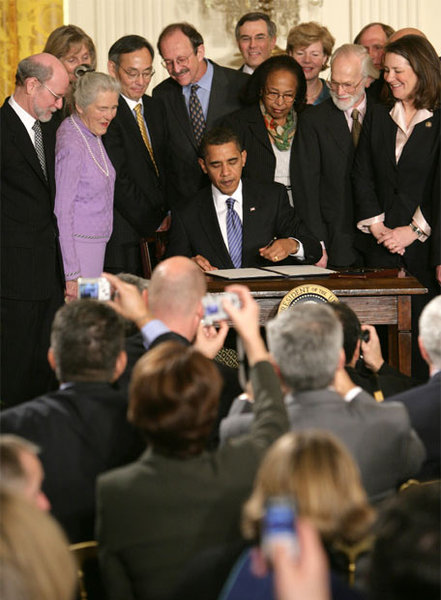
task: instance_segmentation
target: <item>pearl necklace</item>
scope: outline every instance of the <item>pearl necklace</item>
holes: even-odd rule
[[[85,143],[89,153],[91,157],[97,166],[103,174],[107,177],[109,176],[109,172],[108,165],[106,161],[103,149],[102,143],[99,136],[97,136],[97,140],[98,146],[100,150],[101,156],[104,165],[104,169],[98,161],[95,156],[86,138],[78,125],[72,115],[69,117],[71,121],[78,131]]]

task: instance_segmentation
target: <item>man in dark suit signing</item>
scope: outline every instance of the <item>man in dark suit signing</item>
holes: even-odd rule
[[[198,165],[198,148],[206,128],[210,128],[225,115],[240,108],[239,94],[248,77],[244,73],[220,66],[204,58],[205,50],[202,36],[189,23],[175,23],[166,27],[159,36],[158,49],[163,59],[162,63],[171,76],[153,89],[153,98],[159,98],[164,104],[170,136],[168,163],[169,171],[168,178],[170,202],[175,205],[192,196],[208,182]]]
[[[330,91],[331,98],[317,106],[302,113],[293,144],[293,194],[294,204],[300,216],[322,244],[323,254],[318,265],[324,267],[329,266],[344,267],[359,263],[360,259],[354,245],[356,230],[353,212],[353,204],[350,174],[362,122],[370,105],[365,90],[372,80],[378,77],[378,72],[374,67],[366,49],[358,45],[346,44],[336,50],[331,59]]]
[[[192,258],[202,270],[225,269],[263,266],[276,263],[304,261],[308,263],[316,262],[321,256],[320,244],[309,232],[307,228],[295,215],[283,185],[277,183],[257,184],[250,180],[241,180],[242,170],[246,161],[246,151],[242,149],[237,135],[231,130],[219,127],[207,132],[202,143],[199,162],[202,169],[209,176],[212,185],[201,190],[187,205],[172,212],[172,224],[167,256],[182,255]]]
[[[13,95],[5,100],[0,112],[1,122],[1,282],[1,399],[3,407],[17,404],[49,389],[52,384],[51,374],[46,361],[51,323],[56,310],[63,302],[64,277],[61,260],[56,219],[53,210],[55,187],[54,173],[56,124],[50,121],[55,111],[61,108],[69,83],[67,72],[61,62],[50,54],[42,53],[22,60],[17,67],[16,87]]]
[[[154,50],[150,43],[143,37],[136,35],[127,35],[116,41],[109,49],[108,72],[121,83],[121,91],[117,114],[103,139],[107,151],[116,171],[114,202],[114,219],[112,235],[106,247],[105,269],[111,273],[128,272],[138,275],[142,275],[140,243],[142,238],[151,236],[160,224],[166,213],[164,160],[166,147],[167,131],[165,112],[161,103],[146,95],[147,88],[154,73],[153,64]]]

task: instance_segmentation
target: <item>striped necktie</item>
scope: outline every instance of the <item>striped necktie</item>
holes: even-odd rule
[[[190,118],[192,125],[194,135],[197,145],[199,146],[205,131],[206,125],[202,107],[199,98],[197,94],[197,90],[200,86],[196,84],[191,86],[191,92],[189,102],[189,110]]]
[[[229,252],[232,261],[235,268],[240,268],[242,263],[242,224],[239,216],[234,207],[235,200],[231,198],[226,199],[227,211],[226,221],[227,229],[227,236]]]
[[[359,117],[360,114],[358,109],[354,108],[351,114],[352,120],[353,118],[352,128],[351,130],[354,147],[357,147],[361,131],[362,126]]]
[[[35,148],[46,182],[47,180],[47,173],[45,157],[41,127],[40,123],[37,119],[32,127],[35,133]]]
[[[157,175],[159,178],[159,173],[157,165],[154,157],[153,150],[152,146],[149,139],[146,127],[142,113],[141,104],[138,103],[134,108],[138,125],[145,145],[148,151]]]

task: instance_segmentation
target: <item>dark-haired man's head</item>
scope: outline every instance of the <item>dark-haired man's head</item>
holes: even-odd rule
[[[343,344],[345,355],[345,361],[346,365],[354,365],[359,356],[359,350],[362,331],[360,322],[354,311],[346,304],[342,302],[336,302],[328,304],[335,313],[342,325],[344,339]]]
[[[80,381],[106,381],[111,382],[117,379],[125,368],[127,358],[124,349],[124,330],[123,321],[112,308],[104,303],[93,300],[76,300],[64,306],[57,311],[52,327],[51,336],[51,345],[48,355],[49,362],[56,373],[58,379],[61,383]]]
[[[154,72],[153,66],[154,50],[152,46],[145,38],[138,35],[127,35],[117,40],[111,47],[108,54],[108,72],[119,81],[121,85],[121,92],[126,98],[137,101],[145,94]]]
[[[235,33],[236,40],[240,51],[249,70],[252,71],[263,62],[269,58],[276,43],[277,30],[276,25],[265,13],[259,12],[251,12],[242,16],[236,24]]]
[[[197,82],[202,77],[206,70],[206,64],[204,58],[205,52],[203,39],[200,33],[189,23],[182,22],[171,24],[166,27],[161,33],[159,37],[157,47],[163,59],[162,64],[167,70],[171,78],[175,80],[179,85],[184,86]]]
[[[202,158],[199,159],[199,163],[204,173],[208,175],[212,184],[222,193],[228,195],[232,195],[238,187],[246,161],[246,151],[242,149],[238,136],[231,130],[227,128],[220,127],[212,129],[206,133],[202,141],[200,151]]]

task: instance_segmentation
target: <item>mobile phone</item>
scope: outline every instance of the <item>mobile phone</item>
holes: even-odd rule
[[[270,497],[266,504],[262,530],[262,540],[261,545],[264,556],[271,562],[275,544],[281,544],[286,547],[291,557],[295,559],[299,557],[299,545],[296,524],[296,511],[294,502],[292,498],[287,496]]]

